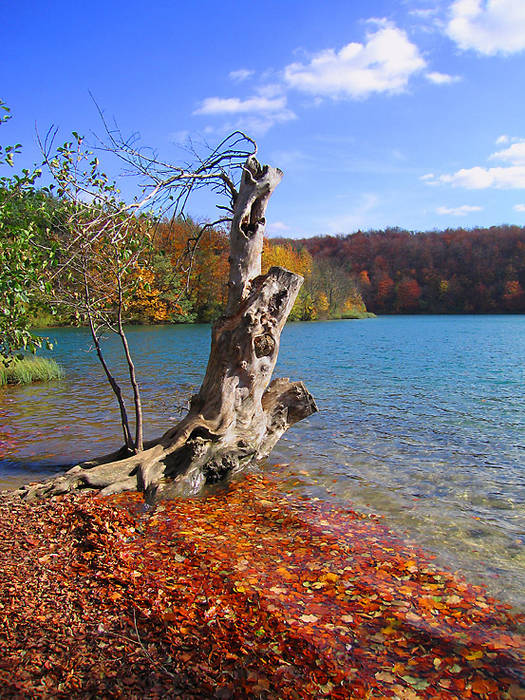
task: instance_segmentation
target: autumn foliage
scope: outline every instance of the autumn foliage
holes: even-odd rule
[[[226,302],[227,295],[229,239],[225,231],[212,228],[206,230],[200,238],[198,246],[194,247],[194,240],[199,234],[201,226],[189,218],[160,223],[154,241],[156,250],[178,275],[179,281],[184,290],[181,298],[187,300],[188,320],[209,321],[216,318],[222,310]]]
[[[516,226],[496,226],[486,229],[450,229],[440,232],[415,233],[395,228],[378,231],[359,232],[345,236],[320,236],[299,241],[297,245],[305,246],[316,261],[327,260],[341,263],[348,272],[359,278],[359,287],[369,311],[380,313],[458,313],[525,312],[525,228]]]
[[[282,266],[306,278],[289,319],[294,320],[311,320],[329,318],[362,317],[368,313],[523,313],[525,309],[525,228],[514,226],[500,226],[487,229],[461,229],[415,233],[395,228],[378,231],[359,232],[345,236],[321,236],[300,240],[266,239],[263,252],[263,273],[273,266]],[[152,228],[152,247],[133,271],[133,292],[127,299],[127,320],[131,322],[160,323],[216,320],[224,308],[227,292],[229,242],[227,231],[219,228],[207,228],[195,248],[194,243],[203,225],[189,218],[158,221]],[[49,309],[37,303],[32,315],[48,320]],[[59,323],[68,323],[75,319],[59,315],[55,316]]]
[[[290,320],[312,320],[347,317],[360,317],[366,315],[367,310],[354,275],[350,274],[334,262],[327,260],[315,261],[305,246],[298,246],[288,242],[273,241],[265,239],[262,260],[262,270],[264,274],[272,266],[283,267],[304,277],[304,283],[300,291],[290,316]]]
[[[5,697],[79,698],[83,697],[284,698],[473,698],[477,699],[517,698],[523,673],[523,640],[517,633],[516,620],[483,590],[433,566],[428,556],[389,532],[379,518],[358,513],[348,507],[287,495],[275,477],[253,475],[206,499],[169,501],[154,510],[145,510],[137,494],[106,498],[69,495],[41,505],[1,502],[0,583],[0,686]]]
[[[152,248],[131,271],[133,293],[126,298],[127,319],[134,322],[157,323],[198,321],[209,322],[217,319],[225,307],[227,296],[229,242],[227,231],[210,227],[200,236],[202,226],[188,217],[162,222],[156,224],[152,240]],[[288,243],[280,243],[265,239],[262,259],[262,274],[275,266],[287,269],[304,277],[305,281],[290,316],[290,320],[312,320],[366,314],[366,308],[355,277],[327,261],[315,262],[305,246],[298,248]]]
[[[226,228],[214,227],[184,216],[159,220],[146,215],[138,218],[130,217],[124,225],[126,242],[119,246],[107,232],[109,218],[95,210],[89,226],[93,239],[89,246],[89,259],[86,264],[92,297],[107,316],[111,314],[118,303],[117,288],[121,285],[123,293],[123,319],[125,323],[165,323],[208,322],[216,320],[225,309],[229,268],[229,235]],[[262,272],[266,273],[271,267],[282,267],[304,277],[304,282],[289,320],[309,320],[348,317],[362,317],[367,312],[357,275],[343,267],[339,261],[314,259],[306,246],[266,238],[262,258]],[[40,247],[63,252],[56,256],[59,267],[66,263],[61,275],[56,275],[56,265],[43,272],[42,281],[48,292],[33,295],[26,310],[36,326],[79,324],[85,322],[80,308],[84,293],[84,280],[82,276],[72,279],[67,263],[87,247],[75,233],[71,234],[78,249],[69,251],[71,226],[66,225],[69,210],[59,200],[49,196],[42,196],[42,209],[48,218],[34,221]],[[30,197],[25,204],[28,218],[35,217]],[[508,292],[511,296],[515,291],[510,287]]]

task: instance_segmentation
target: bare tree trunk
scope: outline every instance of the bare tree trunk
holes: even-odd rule
[[[112,374],[107,364],[103,355],[99,337],[96,331],[90,305],[90,298],[86,272],[84,269],[84,282],[86,306],[86,312],[91,334],[97,355],[111,387],[117,399],[119,407],[121,424],[123,432],[125,448],[131,451],[133,448],[133,444],[130,431],[127,413],[121,389]]]
[[[130,381],[133,390],[135,414],[135,439],[134,446],[135,452],[140,452],[144,449],[143,440],[143,418],[141,397],[138,383],[136,377],[136,373],[134,363],[132,359],[126,334],[125,334],[122,321],[122,308],[123,304],[122,291],[122,285],[119,271],[118,276],[118,308],[117,331],[123,347],[126,359]]]
[[[316,402],[301,382],[291,382],[287,379],[270,380],[278,355],[281,333],[304,278],[282,268],[272,267],[266,275],[260,275],[266,207],[271,194],[282,178],[282,171],[262,165],[252,156],[246,162],[238,194],[235,198],[230,238],[230,257],[229,294],[225,315],[213,326],[210,355],[204,380],[198,394],[192,397],[189,412],[178,425],[166,432],[160,439],[144,445],[144,451],[122,460],[122,451],[76,467],[49,482],[21,490],[28,496],[62,493],[77,488],[100,488],[106,494],[139,487],[149,501],[162,496],[197,493],[205,483],[213,483],[257,460],[265,458],[288,427],[317,411]]]

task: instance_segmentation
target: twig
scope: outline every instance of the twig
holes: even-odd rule
[[[157,666],[167,675],[174,680],[178,680],[178,676],[175,675],[171,672],[160,662],[155,660],[148,651],[141,639],[138,629],[136,618],[136,612],[133,608],[133,618],[134,626],[138,641],[145,655],[152,664]],[[183,691],[182,690],[179,686],[179,690]]]

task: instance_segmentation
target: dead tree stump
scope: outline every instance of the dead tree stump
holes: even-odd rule
[[[74,467],[65,473],[46,482],[21,488],[20,494],[28,498],[62,493],[81,488],[99,489],[105,494],[137,489],[143,490],[147,500],[183,494],[195,494],[207,483],[216,482],[256,461],[268,456],[281,435],[293,424],[317,411],[316,403],[302,382],[291,382],[287,379],[271,379],[278,355],[281,333],[303,281],[302,277],[282,268],[272,267],[266,275],[261,275],[261,258],[265,225],[265,213],[269,198],[283,176],[280,170],[260,163],[252,156],[246,161],[238,192],[234,190],[230,243],[229,295],[225,314],[214,324],[208,366],[199,393],[192,397],[187,415],[159,439],[146,444],[143,451],[129,456],[124,449],[110,455]]]

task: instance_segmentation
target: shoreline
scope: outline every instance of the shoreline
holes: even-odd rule
[[[484,311],[477,312],[473,311],[435,312],[424,311],[418,312],[413,311],[407,312],[372,312],[368,311],[358,315],[345,315],[333,317],[300,320],[296,319],[288,319],[287,324],[315,323],[331,321],[362,320],[382,318],[403,317],[466,317],[471,316],[475,317],[494,316],[500,317],[511,316],[525,316],[525,312],[519,311],[497,310]],[[178,321],[176,322],[144,323],[129,323],[124,325],[130,328],[140,328],[205,325],[210,326],[216,321]],[[32,326],[32,331],[47,331],[55,329],[74,328],[83,328],[88,329],[88,325],[76,325],[64,323],[65,324],[41,325]]]

